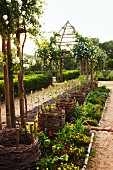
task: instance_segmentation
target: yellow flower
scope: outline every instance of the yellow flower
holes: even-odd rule
[[[61,170],[60,166],[57,170]]]
[[[74,124],[70,124],[70,126],[68,127],[73,128],[74,126]]]

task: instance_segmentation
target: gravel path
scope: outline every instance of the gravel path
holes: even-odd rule
[[[94,156],[90,159],[87,170],[113,170],[113,137],[113,132],[102,131],[99,131],[95,132],[95,138],[92,150],[94,151]],[[99,82],[99,86],[104,85],[111,89],[110,96],[107,102],[106,108],[104,114],[104,115],[100,124],[100,127],[107,128],[113,128],[113,81],[103,82]]]

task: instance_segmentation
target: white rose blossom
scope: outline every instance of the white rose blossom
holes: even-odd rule
[[[21,7],[22,5],[22,1],[21,0],[17,0],[19,6]]]
[[[8,18],[8,16],[7,15],[3,15],[3,19],[6,21]]]
[[[23,66],[24,68],[28,69],[29,68],[29,64],[24,63]]]
[[[29,64],[33,66],[37,63],[36,62],[35,59],[30,59],[29,57],[28,62]]]
[[[9,23],[9,21],[6,21],[5,24],[8,25]]]
[[[29,57],[28,61],[29,65],[31,63],[31,59]]]
[[[36,60],[34,58],[32,61],[32,65],[33,67],[36,63]]]
[[[20,61],[19,57],[17,57],[11,61],[13,62],[11,63],[15,64],[19,64],[20,62]]]
[[[11,0],[6,0],[7,3],[11,3]]]
[[[22,15],[25,16],[26,12],[24,11],[22,11]]]

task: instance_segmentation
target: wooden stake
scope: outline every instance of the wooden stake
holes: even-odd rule
[[[27,131],[26,128],[26,118],[24,118],[24,123],[25,133]]]
[[[19,128],[17,128],[17,132],[16,141],[17,149],[19,146]]]
[[[36,124],[37,121],[34,121],[34,135],[36,136],[37,131]]]

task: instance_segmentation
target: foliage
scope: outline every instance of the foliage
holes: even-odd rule
[[[37,165],[38,169],[45,169],[47,168],[52,170],[55,169],[60,169],[64,168],[68,169],[70,168],[75,169],[73,168],[78,169],[83,166],[87,145],[88,145],[90,140],[89,133],[89,129],[83,128],[83,125],[81,120],[79,120],[75,123],[77,124],[71,124],[67,123],[63,129],[57,133],[50,137],[48,134],[51,134],[46,131],[44,134],[41,130],[41,132],[37,133],[38,138],[39,136],[39,140],[41,143],[41,150],[43,155],[42,158],[37,161]]]
[[[108,58],[111,59],[109,58],[113,59],[113,40],[109,41],[107,41],[99,44],[100,48],[101,48],[105,51],[106,51]]]
[[[30,33],[35,34],[39,31],[39,19],[42,14],[44,9],[43,10],[42,4],[43,6],[43,1],[39,0],[27,1],[23,1],[19,0],[15,1],[6,0],[8,1],[2,0],[0,6],[0,25],[1,35],[6,36],[8,35],[6,34],[12,34],[16,33],[16,32],[18,28],[24,28],[25,30],[26,26]]]
[[[48,86],[52,83],[52,79],[51,75],[47,74],[31,74],[33,75],[29,75],[24,77],[24,87],[26,91],[26,92],[30,92],[31,90],[35,91],[33,90],[38,90],[42,88],[43,86],[43,88]]]
[[[64,59],[63,62],[63,68],[66,70],[73,70],[77,68],[77,64],[75,59],[74,59],[66,58],[68,59]]]
[[[68,80],[74,79],[78,78],[78,77],[80,74],[79,70],[66,70],[64,71],[63,72],[63,81]]]
[[[103,111],[103,110],[105,103],[106,100],[109,95],[109,91],[111,91],[105,87],[107,86],[100,86],[102,87],[97,87],[94,91],[90,91],[87,96],[83,105],[81,106],[77,106],[75,110],[75,112],[73,116],[73,121],[74,123],[79,119],[83,120],[84,124],[87,124],[97,126],[102,115]]]
[[[52,79],[51,75],[47,74],[28,74],[30,75],[25,75],[24,78],[24,87],[26,92],[29,93],[33,90],[33,91],[38,90],[42,88],[47,87],[52,83]],[[19,95],[18,94],[18,81],[17,77],[13,79],[14,83],[14,86],[15,96]],[[3,91],[4,85],[4,81],[2,80],[0,80],[0,89],[1,95],[5,96],[4,95]]]
[[[113,80],[113,71],[111,70],[106,70],[102,71],[101,72],[99,71],[95,72],[94,75],[95,79],[99,81],[109,81]]]
[[[74,45],[73,52],[75,57],[80,60],[81,59],[86,58],[84,57],[88,58],[91,57],[89,58],[93,57],[94,51],[94,45],[91,40],[92,39],[90,39],[87,37],[83,37],[82,35],[78,35],[77,39],[77,43]]]
[[[111,58],[105,61],[105,69],[113,69],[113,57],[111,60]]]

